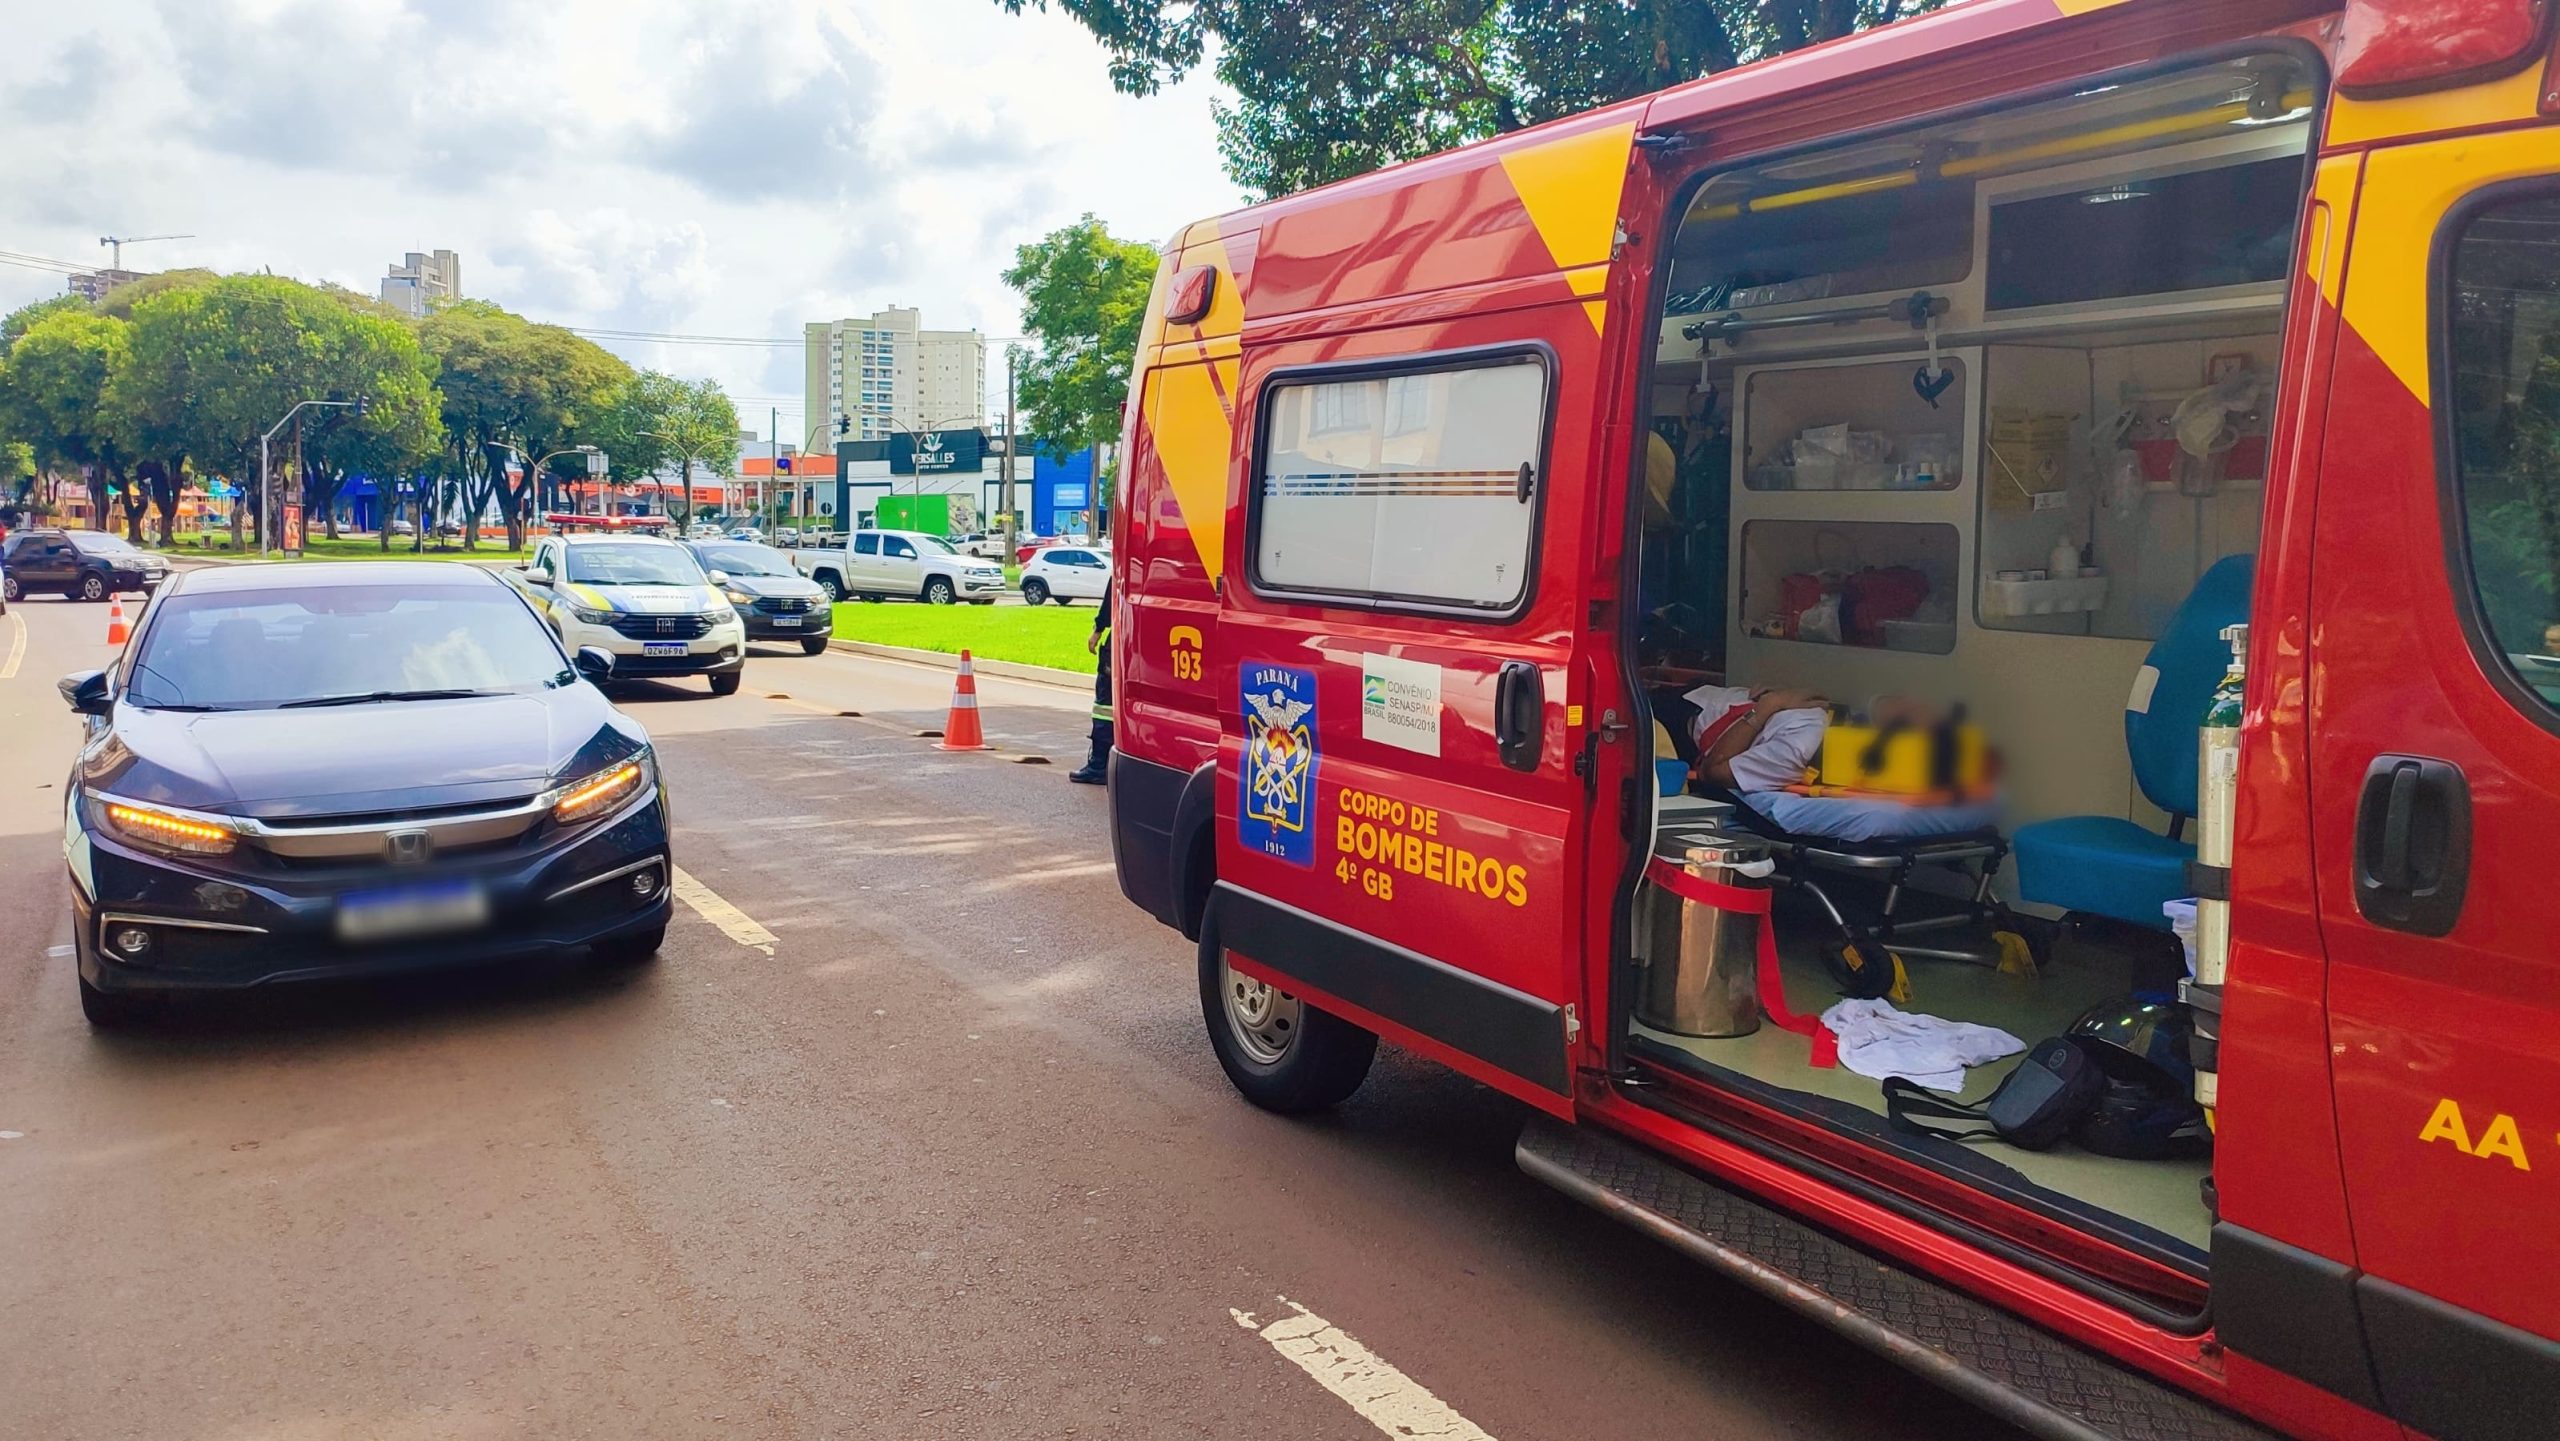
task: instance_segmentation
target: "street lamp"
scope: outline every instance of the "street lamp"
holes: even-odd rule
[[[269,479],[270,467],[270,444],[275,434],[306,408],[349,408],[360,418],[365,412],[369,402],[365,396],[349,400],[306,399],[299,402],[263,434],[260,441],[260,479],[257,514],[261,558],[271,552],[269,520],[271,508]]]

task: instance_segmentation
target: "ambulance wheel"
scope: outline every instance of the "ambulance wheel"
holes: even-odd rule
[[[1214,916],[1204,932],[1198,958],[1204,1019],[1217,1057],[1233,1086],[1253,1104],[1276,1113],[1294,1115],[1326,1110],[1346,1099],[1360,1087],[1373,1061],[1377,1036],[1234,969],[1217,939]]]

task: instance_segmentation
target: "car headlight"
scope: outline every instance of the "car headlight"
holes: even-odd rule
[[[560,824],[576,824],[608,813],[618,804],[649,787],[655,779],[652,754],[645,749],[590,774],[555,788],[551,793],[553,819]]]
[[[735,590],[724,591],[725,598],[736,608],[746,608],[751,607],[755,604],[757,597],[746,592]]]
[[[118,838],[143,848],[173,854],[226,854],[235,848],[239,832],[222,818],[195,812],[140,805],[119,799],[92,794],[86,799],[92,821]]]
[[[611,625],[615,613],[608,610],[598,610],[574,605],[569,608],[574,618],[582,624],[601,626]]]

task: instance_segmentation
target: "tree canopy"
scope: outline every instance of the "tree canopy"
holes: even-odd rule
[[[682,519],[692,519],[694,467],[704,464],[714,476],[734,473],[739,455],[739,426],[734,406],[715,381],[689,381],[654,370],[642,370],[617,387],[597,433],[599,442],[608,452],[614,474],[628,480],[655,473],[672,462],[682,468]]]
[[[1207,63],[1239,99],[1218,106],[1221,150],[1233,179],[1266,197],[1282,194],[1643,93],[1938,7],[1946,0],[1620,0],[1598,5],[1539,0],[995,0],[1008,12],[1057,9],[1085,25],[1108,49],[1113,83],[1127,94],[1151,94]]]
[[[1076,223],[1019,248],[1004,281],[1023,296],[1023,329],[1038,345],[1020,364],[1016,386],[1026,434],[1036,437],[1051,454],[1065,454],[1117,440],[1137,340],[1159,258],[1152,246],[1113,238],[1098,219],[1088,214]]]
[[[602,431],[618,391],[633,375],[627,363],[559,326],[536,324],[488,302],[465,300],[437,308],[418,327],[425,350],[442,365],[438,385],[446,434],[445,457],[464,490],[466,542],[476,540],[478,516],[493,498],[499,503],[511,547],[519,547],[543,480],[531,471],[540,457],[574,443],[593,443],[588,433]]]

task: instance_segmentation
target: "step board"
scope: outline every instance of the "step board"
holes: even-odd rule
[[[1875,1257],[1806,1224],[1593,1128],[1539,1118],[1524,1132],[1516,1151],[1519,1166],[1532,1176],[1949,1389],[2010,1424],[2055,1441],[2275,1441],[2269,1432],[2037,1328],[2023,1319]]]

